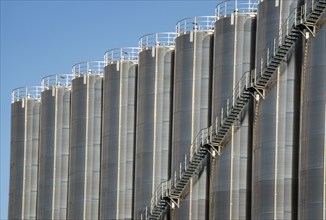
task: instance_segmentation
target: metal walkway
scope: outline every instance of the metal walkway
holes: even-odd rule
[[[186,155],[184,162],[180,163],[180,169],[174,172],[172,179],[161,183],[157,188],[151,200],[150,210],[147,206],[142,215],[142,219],[158,219],[164,213],[168,206],[174,207],[179,207],[180,203],[185,196],[187,187],[196,170],[198,170],[209,152],[213,157],[220,155],[222,146],[225,145],[226,139],[233,124],[237,121],[242,111],[252,95],[256,98],[265,97],[267,89],[271,86],[272,79],[275,78],[275,73],[283,60],[302,33],[306,38],[311,35],[316,36],[318,29],[317,23],[325,11],[326,5],[326,0],[315,0],[308,4],[306,2],[304,5],[293,10],[280,29],[279,34],[263,52],[265,56],[261,58],[261,69],[245,72],[234,89],[232,95],[227,101],[221,112],[221,116],[217,118],[212,126],[201,130],[191,146],[189,156]]]

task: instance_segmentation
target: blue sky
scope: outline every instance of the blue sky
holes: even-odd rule
[[[9,181],[10,144],[10,127],[11,91],[17,87],[29,85],[39,85],[43,76],[60,73],[70,73],[72,65],[81,61],[94,60],[102,60],[104,52],[109,49],[122,47],[137,46],[139,37],[145,34],[156,32],[174,31],[176,22],[181,19],[200,15],[213,15],[215,6],[219,1],[138,1],[7,1],[1,0],[1,73],[0,77],[1,89],[1,134],[0,189],[0,219],[7,219],[7,212]]]

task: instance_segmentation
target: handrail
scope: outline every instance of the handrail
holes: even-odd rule
[[[55,75],[50,75],[42,78],[41,84],[42,86],[42,91],[49,89],[50,89],[53,87],[60,86],[67,87],[71,87],[71,83],[74,76],[71,74],[57,74]]]
[[[73,64],[72,70],[72,74],[75,76],[73,77],[79,76],[85,74],[91,74],[102,75],[104,71],[104,61],[90,61],[86,62],[81,62],[74,65]]]
[[[190,149],[189,153],[184,155],[184,160],[180,162],[178,167],[172,174],[172,180],[171,187],[174,188],[178,185],[178,181],[182,179],[182,174],[189,168],[189,164],[191,164],[194,160],[196,153],[197,155],[201,147],[207,145],[205,144],[209,144],[211,133],[212,132],[211,127],[207,127],[200,130],[194,139],[190,146]]]
[[[217,121],[213,124],[217,124],[220,129],[224,124],[225,122],[224,118],[225,119],[231,113],[232,109],[236,103],[236,100],[240,98],[240,97],[244,92],[247,88],[251,87],[251,71],[246,71],[241,77],[237,83],[234,87],[231,94],[228,96],[229,98],[225,100],[224,104],[221,109],[220,115],[221,116],[216,118]]]
[[[217,5],[215,9],[215,14],[217,18],[229,16],[233,14],[257,14],[257,9],[259,1],[257,0],[225,0]]]
[[[121,48],[116,48],[109,50],[104,53],[104,56],[105,66],[109,64],[110,63],[114,63],[112,62],[117,61],[126,60],[136,62],[138,59],[139,48],[137,47],[125,47]]]
[[[170,181],[168,180],[162,180],[162,182],[158,185],[151,198],[151,207],[150,211],[152,212],[154,206],[157,206],[160,200],[161,199],[168,196],[168,190],[170,185]]]
[[[19,87],[13,90],[12,93],[12,103],[26,99],[30,99],[39,100],[41,99],[42,86],[28,86],[24,87]]]
[[[194,16],[196,17],[185,18],[181,20],[178,21],[176,25],[176,28],[178,36],[185,33],[195,31],[204,31],[213,32],[214,30],[214,25],[216,20],[216,16]]]
[[[172,47],[175,45],[176,32],[160,32],[156,33],[153,33],[144,35],[139,38],[139,47],[141,50],[159,46]]]

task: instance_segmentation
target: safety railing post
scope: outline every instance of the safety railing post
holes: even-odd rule
[[[217,134],[218,126],[219,128],[218,121],[218,117],[215,117],[215,130]]]
[[[287,19],[286,22],[286,36],[290,35],[289,34],[289,19]]]
[[[239,99],[241,95],[242,85],[241,84],[242,80],[240,80],[239,83],[238,95],[237,93],[236,95]],[[236,100],[234,98],[233,102],[233,106]]]

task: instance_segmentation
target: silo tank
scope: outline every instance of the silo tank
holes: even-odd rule
[[[69,173],[68,202],[68,209],[67,218],[72,219],[97,219],[99,215],[99,199],[100,177],[100,160],[101,138],[101,122],[102,100],[102,82],[104,61],[93,61],[74,65],[73,68],[74,79],[72,80],[71,103],[71,113],[70,150]]]
[[[134,145],[135,139],[136,87],[137,76],[138,48],[122,48],[120,49],[115,49],[105,52],[105,59],[106,63],[103,84],[103,127],[102,131],[101,176],[100,207],[100,219],[132,219],[132,197],[133,193],[132,186]]]
[[[233,102],[232,96],[236,85],[244,73],[254,68],[255,62],[256,13],[256,5],[249,2],[238,3],[237,7],[239,13],[234,14],[235,8],[234,2],[231,1],[222,3],[217,6],[217,20],[215,24],[214,45],[213,95],[212,110],[212,124],[215,125],[216,121],[220,121],[220,117],[222,108],[226,109],[226,104],[228,99],[230,104]],[[213,159],[212,163],[210,185],[210,219],[250,219],[251,173],[252,120],[253,110],[251,100],[242,112],[237,120],[236,124],[232,126],[230,134],[224,141],[221,155]],[[232,13],[223,13],[226,11],[232,11]]]
[[[36,219],[37,187],[38,160],[39,138],[40,99],[41,87],[36,86],[34,87],[24,87],[15,89],[13,92],[11,120],[11,151],[10,174],[9,206],[8,215],[8,219]]]
[[[297,169],[298,163],[299,117],[301,54],[300,43],[297,43],[290,51],[276,72],[276,76],[268,88],[266,89],[267,95],[264,100],[255,103],[255,109],[253,150],[252,199],[252,219],[259,219],[273,218],[282,219],[297,219]],[[259,4],[258,9],[256,56],[256,67],[257,73],[260,73],[261,63],[267,55],[265,49],[268,45],[272,45],[280,30],[293,8],[298,6],[299,1],[293,0],[275,0],[271,1],[264,1]]]
[[[171,140],[172,95],[173,90],[172,86],[173,78],[174,52],[174,43],[175,33],[155,33],[146,35],[140,38],[139,68],[138,79],[137,108],[136,138],[135,173],[134,213],[134,218],[140,218],[141,213],[147,208],[150,208],[152,196],[159,184],[169,179],[169,151]]]
[[[304,44],[305,51],[303,61],[304,69],[303,67],[301,98],[301,109],[300,142],[300,154],[299,177],[299,198],[298,219],[326,219],[326,202],[325,198],[326,192],[325,184],[326,180],[326,141],[325,137],[326,129],[326,64],[326,33],[325,12],[323,18],[319,21],[320,29],[315,38],[311,36]]]
[[[70,127],[70,87],[72,75],[65,75],[52,75],[43,78],[42,83],[43,88],[42,95],[40,122],[40,138],[39,161],[38,195],[37,216],[38,219],[65,219],[67,212],[68,172],[69,146],[70,141],[69,137]]]
[[[191,144],[201,129],[206,128],[210,125],[211,121],[210,99],[211,95],[211,84],[213,48],[213,33],[215,16],[205,16],[203,17],[196,17],[183,19],[177,23],[177,33],[175,55],[174,93],[173,116],[172,152],[171,173],[172,183],[174,182],[176,174],[179,173],[180,165],[184,164],[185,155],[189,154]],[[173,219],[197,219],[207,215],[206,208],[208,204],[207,191],[207,166],[204,162],[202,167],[190,181],[189,187],[187,190],[188,194],[181,204],[180,208],[173,210],[171,214]]]

